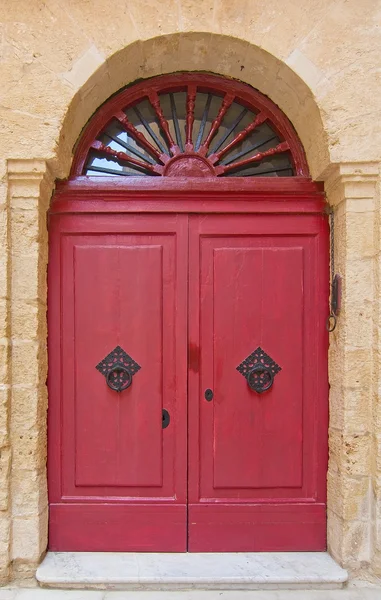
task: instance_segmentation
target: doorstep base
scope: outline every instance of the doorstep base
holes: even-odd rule
[[[48,552],[35,574],[40,586],[54,588],[91,589],[156,590],[168,590],[177,591],[194,589],[211,590],[301,589],[332,589],[344,587],[349,574],[333,560],[328,553],[303,552],[235,553],[164,553]]]

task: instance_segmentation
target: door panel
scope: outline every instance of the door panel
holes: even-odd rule
[[[210,266],[213,270],[213,292],[208,300],[214,304],[210,308],[213,318],[209,319],[206,306],[205,329],[209,330],[205,342],[211,341],[214,346],[209,349],[214,356],[214,379],[215,400],[213,414],[213,437],[214,441],[212,489],[225,488],[295,488],[302,485],[302,370],[296,366],[302,364],[303,286],[302,277],[303,249],[284,246],[272,248],[263,247],[263,239],[228,240],[232,248],[216,247],[216,240],[209,240],[209,247],[202,248],[210,255]],[[282,371],[276,376],[272,392],[262,396],[252,391],[235,367],[261,343],[269,354],[282,365]],[[287,397],[287,411],[281,406]]]
[[[190,344],[192,349],[189,380],[189,503],[189,550],[196,551],[316,550],[325,548],[325,496],[327,409],[326,335],[325,326],[327,291],[327,256],[325,222],[321,216],[303,216],[257,215],[241,217],[207,216],[191,218],[190,239]],[[236,367],[259,346],[282,368],[275,376],[272,388],[261,394],[250,389],[247,380]],[[215,393],[212,402],[205,401],[204,392],[208,387]]]
[[[162,450],[164,430],[160,427],[163,399],[163,351],[163,312],[162,307],[163,283],[162,245],[144,246],[144,237],[134,239],[132,247],[123,246],[123,236],[115,243],[107,246],[83,240],[83,246],[78,239],[73,247],[75,312],[74,317],[75,336],[74,351],[76,358],[74,383],[76,397],[75,414],[75,487],[96,486],[161,487],[163,483]],[[132,386],[120,395],[104,385],[104,375],[94,371],[94,365],[119,343],[142,367],[133,377]],[[171,275],[174,266],[168,265],[167,269]],[[171,296],[170,288],[164,295]],[[93,404],[98,410],[89,410]],[[174,298],[167,298],[172,303]]]
[[[96,218],[61,216],[54,219],[52,225],[52,258],[50,268],[51,303],[49,309],[51,371],[56,375],[50,378],[51,408],[49,417],[50,437],[49,471],[50,483],[50,548],[57,550],[136,550],[157,551],[186,549],[186,393],[187,217],[109,215]],[[95,367],[118,345],[141,367],[132,377],[132,385],[120,393],[108,387],[105,376]],[[162,409],[170,413],[170,425],[162,429]],[[60,312],[54,299],[60,298]],[[54,380],[61,371],[60,383]]]

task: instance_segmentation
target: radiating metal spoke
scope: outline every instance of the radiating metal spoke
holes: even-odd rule
[[[193,149],[192,135],[193,131],[194,117],[194,113],[196,98],[197,88],[193,85],[189,85],[187,90],[186,113],[186,146],[188,150]]]
[[[134,148],[134,147],[120,139],[118,137],[106,132],[103,132],[105,136],[111,139],[138,157],[147,162],[153,165],[157,164],[152,158],[145,155]]]
[[[113,149],[109,146],[104,145],[101,141],[95,140],[91,146],[91,148],[102,155],[108,160],[112,160],[119,163],[121,162],[133,165],[140,170],[152,172],[152,171],[161,172],[162,168],[160,165],[153,165],[146,163],[144,163],[130,156],[123,152],[119,152]]]
[[[235,95],[230,93],[226,93],[221,103],[218,113],[216,117],[212,123],[208,134],[202,145],[201,149],[204,156],[207,152],[209,147],[212,140],[218,131],[226,113],[234,101]]]
[[[217,152],[236,128],[241,121],[248,112],[248,109],[244,108],[236,119],[231,126],[226,132],[221,139],[213,148],[209,153],[209,154],[213,154]]]
[[[208,94],[203,114],[195,147],[195,151],[197,151],[200,147],[205,128],[206,123],[210,107],[212,98],[212,94]]]
[[[179,150],[174,141],[171,134],[168,122],[161,107],[159,95],[154,91],[149,94],[149,100],[151,104],[155,111],[157,117],[159,121],[161,131],[165,136],[170,150],[172,154],[178,154]]]
[[[177,143],[182,153],[184,152],[184,148],[180,130],[177,114],[176,106],[175,101],[173,93],[169,94],[170,98],[171,109],[173,122],[174,126]]]
[[[260,152],[251,157],[226,166],[222,165],[215,166],[216,172],[218,175],[238,169],[240,169],[257,162],[257,163],[261,162],[265,158],[288,151],[289,151],[289,146],[288,142],[281,142],[276,146],[263,152]]]
[[[221,157],[230,152],[232,148],[239,144],[241,142],[258,127],[267,119],[267,115],[264,113],[258,113],[253,120],[248,126],[238,133],[233,138],[229,143],[218,152],[209,156],[210,160],[213,160],[213,164],[221,160]],[[225,167],[228,169],[230,167]]]
[[[146,130],[157,145],[160,149],[163,154],[168,154],[168,151],[162,143],[151,127],[147,121],[143,116],[137,106],[136,105],[133,109],[135,113]]]
[[[277,140],[278,138],[277,136],[273,136],[264,141],[254,145],[248,149],[236,154],[230,158],[224,160],[219,164],[226,165],[227,165],[233,162],[246,155],[255,150],[256,150],[270,142],[274,140]]]
[[[164,154],[159,152],[146,138],[144,134],[136,129],[134,125],[130,122],[127,116],[123,111],[119,110],[114,113],[115,118],[125,130],[128,134],[141,144],[141,146],[147,150],[150,154],[157,158],[158,161],[165,162],[165,158],[168,158],[168,154]]]

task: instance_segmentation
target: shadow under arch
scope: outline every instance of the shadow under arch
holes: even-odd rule
[[[304,147],[312,178],[319,179],[330,164],[327,138],[319,108],[310,89],[288,65],[263,49],[245,40],[220,34],[196,32],[188,32],[160,36],[132,43],[115,53],[102,64],[76,93],[66,111],[58,140],[54,172],[58,178],[68,177],[75,145],[85,125],[100,106],[121,89],[139,80],[163,74],[184,71],[203,71],[237,79],[250,85],[269,97],[284,112],[295,128]]]

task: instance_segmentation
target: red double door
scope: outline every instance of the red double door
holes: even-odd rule
[[[250,215],[124,214],[72,215],[51,216],[51,251],[49,281],[49,453],[50,549],[65,551],[217,551],[324,550],[326,541],[327,383],[327,337],[324,325],[327,314],[327,236],[325,219],[320,215]]]

